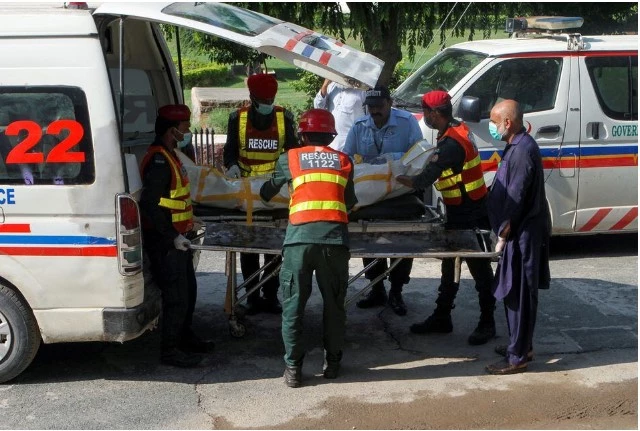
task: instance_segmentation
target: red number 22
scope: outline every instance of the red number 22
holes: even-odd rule
[[[12,149],[7,156],[5,164],[15,164],[42,163],[45,161],[43,152],[29,152],[33,147],[37,145],[42,137],[42,129],[36,122],[27,120],[21,120],[9,124],[4,133],[9,136],[16,136],[23,130],[27,131],[27,136]],[[58,120],[51,123],[47,128],[46,133],[52,135],[58,135],[64,130],[69,130],[69,135],[54,147],[51,150],[47,155],[46,162],[51,163],[76,163],[85,161],[85,153],[69,151],[70,149],[79,144],[83,137],[84,133],[82,125],[76,121],[72,120]]]

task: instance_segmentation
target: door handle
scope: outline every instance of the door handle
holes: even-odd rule
[[[560,131],[560,126],[558,125],[555,125],[551,126],[545,126],[538,129],[538,133],[559,133]]]

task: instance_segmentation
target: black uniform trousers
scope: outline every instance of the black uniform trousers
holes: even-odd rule
[[[409,258],[404,258],[389,274],[389,280],[391,284],[391,288],[399,292],[402,292],[402,286],[409,283],[413,260]],[[386,271],[388,267],[386,259],[380,259],[377,264],[365,272],[365,277],[369,280],[373,280]],[[372,291],[384,291],[384,287],[382,281],[372,287]],[[375,260],[371,258],[363,258],[363,264],[365,267]]]
[[[151,264],[151,271],[153,278],[160,288],[162,295],[162,341],[161,345],[163,350],[178,348],[182,339],[190,333],[197,294],[197,285],[193,260],[193,254],[191,250],[181,251],[152,240],[147,236],[144,243],[146,252]]]
[[[260,269],[260,254],[254,253],[240,253],[240,263],[242,275],[244,280],[247,280],[249,277]],[[261,276],[255,278],[251,283],[247,284],[246,289],[247,291],[257,284],[259,279],[263,279],[281,262],[282,258],[280,255],[265,254],[263,258],[265,266],[269,262],[276,260]],[[278,289],[280,282],[277,274],[267,281],[262,287],[263,296],[268,299],[276,299]],[[259,292],[255,292],[250,297],[250,301],[259,296]]]
[[[464,258],[467,266],[475,282],[475,288],[478,293],[481,312],[493,314],[496,300],[492,292],[492,286],[494,275],[490,259],[478,258]],[[459,289],[459,283],[455,282],[455,258],[443,258],[441,265],[441,281],[438,289],[439,293],[436,303],[441,310],[449,310],[453,308],[455,298]],[[491,245],[491,241],[488,233],[483,235],[485,243]],[[477,238],[481,242],[481,238]]]

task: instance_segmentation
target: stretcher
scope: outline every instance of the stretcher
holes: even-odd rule
[[[350,286],[381,259],[393,259],[386,271],[346,300],[346,305],[350,304],[363,295],[376,283],[385,278],[400,262],[402,258],[453,258],[455,262],[455,281],[459,283],[462,258],[496,258],[498,253],[494,253],[488,231],[476,230],[448,230],[444,228],[443,217],[436,207],[423,206],[425,214],[417,220],[380,220],[360,219],[348,223],[351,258],[371,258],[375,260],[349,279]],[[254,216],[248,222],[245,215],[222,214],[217,216],[209,214],[201,216],[207,224],[200,243],[193,241],[191,248],[195,250],[226,252],[227,293],[225,303],[225,310],[229,316],[229,329],[233,337],[243,337],[246,331],[242,302],[252,293],[261,288],[268,279],[279,274],[281,259],[275,259],[265,265],[238,286],[236,259],[237,252],[281,255],[287,222],[286,218],[266,215]],[[261,280],[243,295],[239,296],[243,289],[260,275],[264,274]]]

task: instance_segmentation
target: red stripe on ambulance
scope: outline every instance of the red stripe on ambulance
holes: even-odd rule
[[[612,230],[620,230],[624,228],[634,220],[637,218],[638,214],[638,209],[639,208],[635,207],[629,211],[615,224],[609,229]]]
[[[612,208],[604,208],[598,210],[590,220],[583,226],[577,231],[581,232],[587,232],[593,230],[612,210]]]
[[[0,224],[0,232],[3,233],[31,233],[30,225],[28,224]]]
[[[92,257],[117,257],[117,249],[115,246],[95,247],[12,247],[0,246],[0,254],[4,254],[14,256],[69,256]]]

